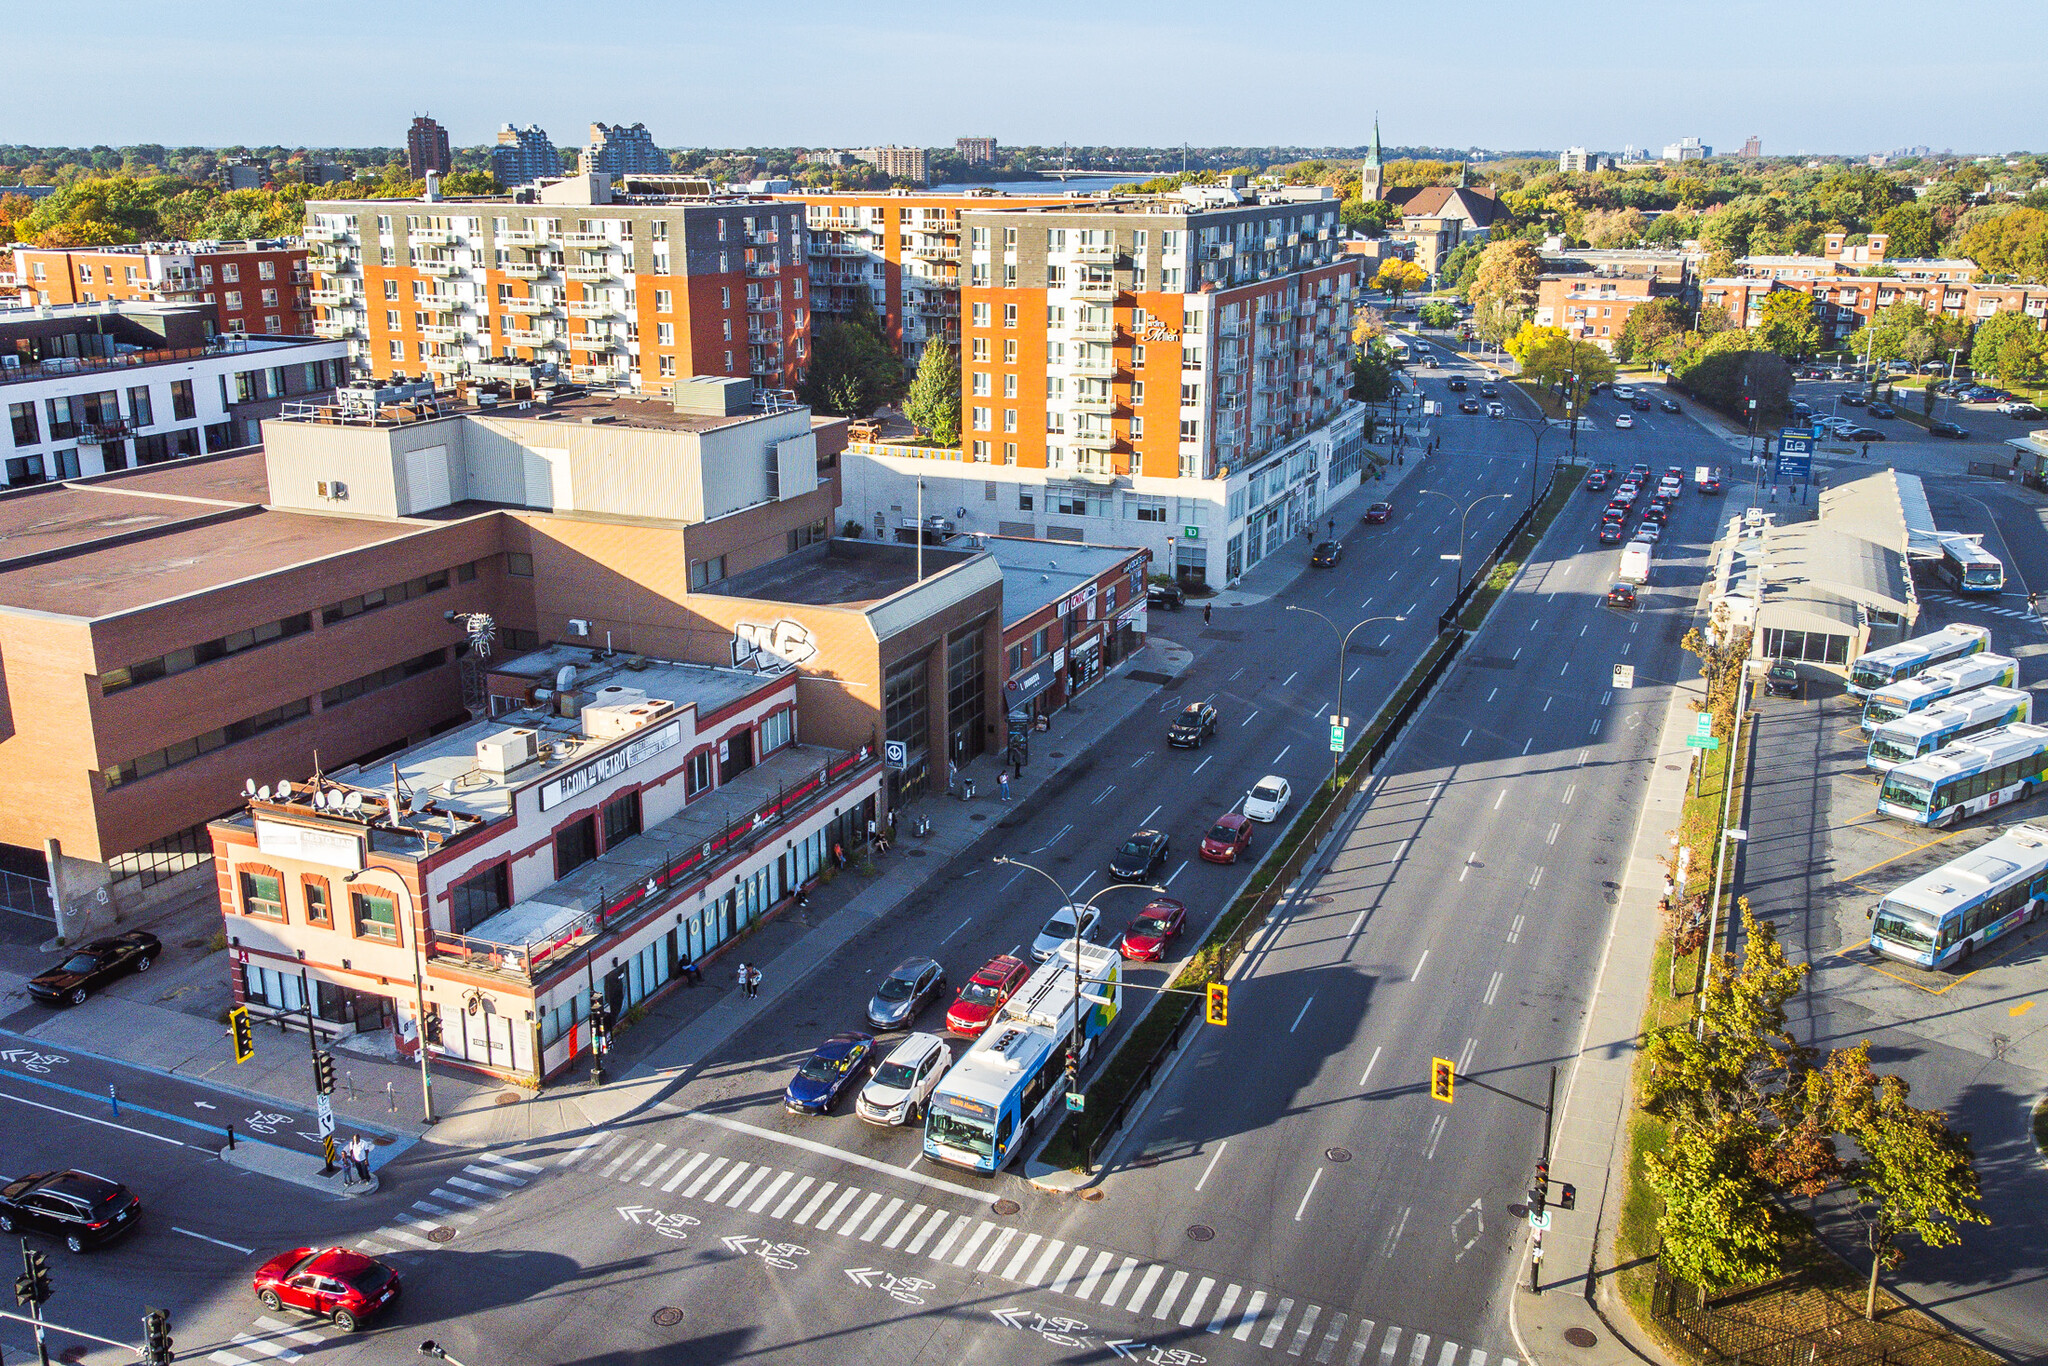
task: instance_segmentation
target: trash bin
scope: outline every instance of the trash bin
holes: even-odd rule
[[[961,781],[961,801],[973,800],[975,793],[975,781],[971,778],[963,777]]]

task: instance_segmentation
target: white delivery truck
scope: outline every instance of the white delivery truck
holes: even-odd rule
[[[1622,580],[1640,585],[1647,583],[1650,572],[1650,558],[1653,546],[1649,542],[1633,541],[1625,545],[1621,553],[1619,575]]]

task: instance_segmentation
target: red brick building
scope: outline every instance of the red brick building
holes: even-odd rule
[[[60,304],[114,301],[202,302],[216,306],[219,332],[299,336],[313,334],[306,246],[295,238],[238,242],[149,243],[74,249],[13,247],[13,269],[24,303]]]

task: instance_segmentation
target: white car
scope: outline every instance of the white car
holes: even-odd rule
[[[1613,397],[1619,400],[1631,400],[1634,395],[1633,387],[1626,385],[1614,385],[1611,391]]]
[[[1488,416],[1495,419],[1504,418],[1505,410],[1504,405],[1497,401],[1488,403],[1486,411]]]
[[[1250,819],[1270,824],[1277,819],[1291,799],[1291,789],[1286,779],[1275,775],[1268,775],[1260,780],[1246,797],[1243,806],[1243,814]]]
[[[1634,424],[1633,416],[1627,412],[1615,415],[1614,426],[1619,429],[1625,429],[1632,428]]]
[[[1645,521],[1637,529],[1632,538],[1635,542],[1654,543],[1660,539],[1661,527],[1655,522]]]
[[[1031,944],[1030,954],[1035,962],[1045,962],[1055,954],[1063,943],[1071,943],[1076,937],[1076,925],[1079,924],[1079,937],[1086,942],[1094,942],[1100,916],[1098,908],[1085,905],[1069,905],[1054,913]]]
[[[855,1108],[858,1117],[872,1124],[890,1126],[909,1124],[921,1116],[924,1106],[951,1064],[951,1055],[944,1040],[935,1034],[918,1032],[905,1036],[876,1070],[857,1096]]]

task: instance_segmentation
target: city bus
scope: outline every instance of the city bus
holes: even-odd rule
[[[2048,892],[2048,830],[2021,823],[1995,839],[1885,895],[1868,913],[1872,923],[1871,952],[1932,970],[1968,959],[1979,945],[1988,943],[2039,915]]]
[[[1872,692],[1864,704],[1860,726],[1867,735],[1886,723],[1924,709],[1948,697],[1960,695],[1984,686],[2012,687],[2017,680],[2017,661],[2011,657],[1985,651],[1930,668],[1916,676]]]
[[[1976,539],[1968,536],[1944,534],[1941,539],[1942,553],[1936,565],[1936,573],[1958,591],[1996,594],[2002,590],[2004,582],[2003,564]]]
[[[2048,777],[2048,727],[2029,723],[2013,723],[1952,744],[1936,752],[1891,769],[1881,781],[1877,812],[1915,824],[1945,826],[2026,797]]]
[[[1877,726],[1867,750],[1866,766],[1882,773],[1937,751],[1955,741],[2010,723],[2031,721],[2031,694],[2025,690],[1999,686],[1989,686],[1944,700],[1928,708]]]
[[[998,1171],[1023,1147],[1034,1122],[1062,1103],[1068,1051],[1079,1009],[1082,1062],[1116,1017],[1121,997],[1120,956],[1114,949],[1087,943],[1065,943],[1026,983],[944,1077],[927,1106],[923,1152],[933,1160],[982,1172]],[[1080,990],[1076,991],[1076,950],[1078,946]]]
[[[1935,632],[1864,654],[1851,663],[1846,687],[1856,697],[1866,697],[1873,691],[1918,674],[1935,665],[1988,649],[1990,632],[1987,628],[1972,625],[1954,624]]]

